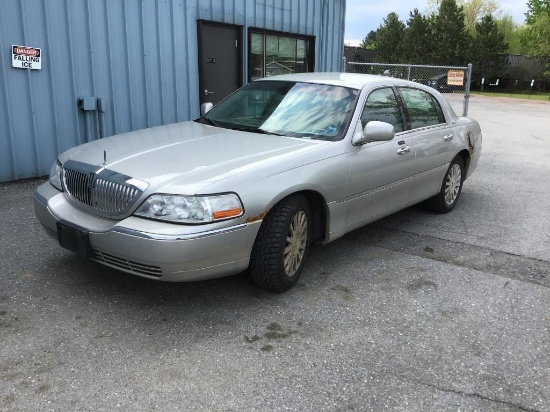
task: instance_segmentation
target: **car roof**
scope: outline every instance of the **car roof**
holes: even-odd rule
[[[346,73],[328,72],[315,72],[311,73],[302,73],[279,75],[263,78],[255,81],[290,81],[314,83],[341,86],[352,88],[360,90],[366,85],[370,83],[377,83],[381,81],[387,82],[391,79],[391,84],[400,84],[407,83],[407,81],[386,76],[373,75],[367,74]]]
[[[431,87],[416,82],[387,76],[351,73],[325,72],[315,72],[311,73],[302,73],[279,75],[262,78],[255,81],[287,81],[323,84],[346,87],[361,90],[367,85],[372,87],[389,86],[411,87],[423,90],[437,97],[441,105],[445,107],[452,119],[456,120],[457,117],[452,108],[447,101],[438,91]]]

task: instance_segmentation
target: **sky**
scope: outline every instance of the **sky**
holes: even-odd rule
[[[428,11],[427,0],[346,0],[345,43],[348,45],[356,46],[365,38],[369,31],[377,29],[382,23],[384,18],[391,12],[396,12],[399,16],[400,20],[406,23],[409,17],[409,12],[416,8],[424,15]],[[505,14],[511,14],[516,24],[524,23],[527,0],[496,0]]]

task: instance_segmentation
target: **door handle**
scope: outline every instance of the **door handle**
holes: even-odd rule
[[[410,152],[410,147],[408,146],[402,146],[404,147],[399,147],[397,150],[397,154],[400,155],[402,155]]]
[[[443,138],[446,141],[451,141],[453,138],[453,134],[446,134],[448,135],[444,135]]]
[[[204,92],[205,95],[214,94],[214,92],[210,91],[207,89],[205,89]]]

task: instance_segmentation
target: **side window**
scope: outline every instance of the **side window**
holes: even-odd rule
[[[445,122],[441,115],[443,114],[438,102],[429,93],[422,90],[410,88],[399,88],[404,104],[409,114],[411,129],[413,129],[435,125]]]
[[[403,131],[403,120],[401,111],[395,95],[391,88],[376,89],[368,95],[361,117],[363,127],[370,121],[380,121],[392,124],[394,127],[396,133]]]

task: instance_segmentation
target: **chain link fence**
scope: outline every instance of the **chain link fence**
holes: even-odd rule
[[[348,62],[344,61],[345,71],[351,73],[371,74],[389,76],[409,80],[432,87],[442,93],[453,109],[458,115],[467,116],[472,68],[471,64],[464,67],[415,65],[407,64],[368,63]]]

